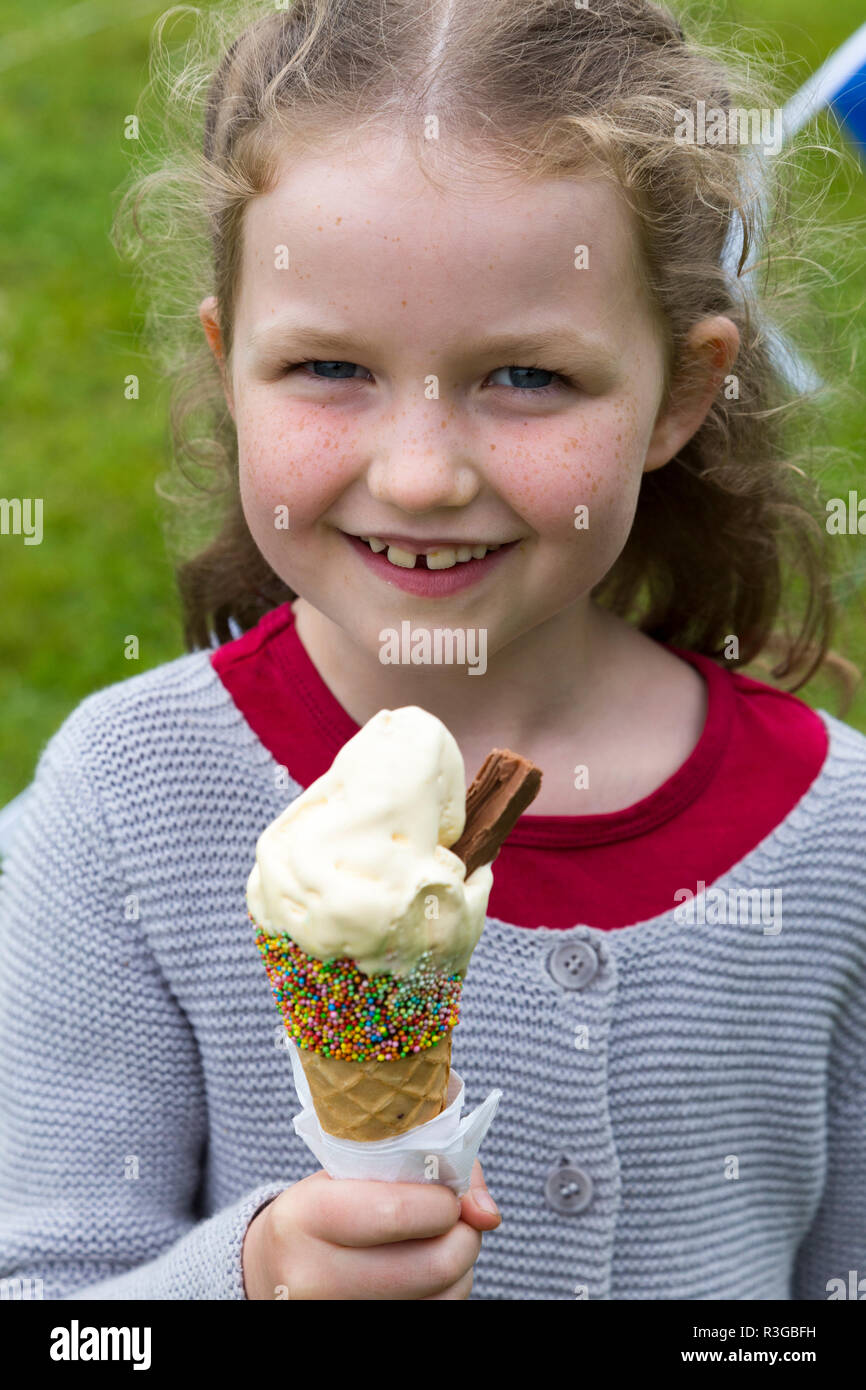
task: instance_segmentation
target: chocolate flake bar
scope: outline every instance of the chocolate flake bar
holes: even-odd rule
[[[478,865],[492,862],[520,816],[537,795],[541,784],[542,772],[536,765],[509,750],[493,749],[482,764],[466,793],[466,818],[463,834],[449,849],[465,862],[467,879]]]

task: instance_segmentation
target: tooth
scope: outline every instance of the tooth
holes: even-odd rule
[[[456,553],[456,557],[459,562],[466,562],[472,558],[472,548],[469,546],[462,546],[457,548]]]
[[[452,567],[457,563],[458,553],[453,549],[441,549],[427,553],[427,565],[428,569],[443,569]]]
[[[414,568],[416,563],[417,554],[401,549],[396,546],[392,545],[387,547],[387,558],[389,562],[400,567],[409,568]]]
[[[471,552],[472,558],[479,559],[483,558],[489,548],[484,545],[479,545],[471,548]]]
[[[370,537],[368,538],[361,538],[367,540],[367,542],[375,553],[379,553],[386,548],[386,543],[374,537]]]

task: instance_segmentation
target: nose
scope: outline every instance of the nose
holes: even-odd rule
[[[385,443],[381,439],[366,473],[367,486],[372,496],[406,513],[423,513],[437,508],[465,506],[476,496],[482,484],[480,474],[456,441],[448,443],[445,430],[439,430],[437,421],[437,432],[443,436],[431,443],[429,439],[429,421],[426,425],[427,443],[409,443],[406,430],[395,429]],[[435,408],[435,403],[430,402],[428,408]],[[415,434],[421,435],[423,426]]]

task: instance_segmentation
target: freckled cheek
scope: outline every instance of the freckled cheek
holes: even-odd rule
[[[490,481],[512,507],[542,537],[564,539],[574,536],[575,507],[588,506],[590,520],[616,530],[628,524],[640,478],[643,459],[639,436],[633,425],[619,414],[604,425],[577,427],[572,423],[568,431],[543,440],[536,434],[531,444],[511,446],[501,468]]]
[[[289,407],[255,402],[248,397],[239,403],[236,416],[239,458],[239,482],[245,513],[249,521],[270,520],[277,505],[291,507],[293,529],[315,520],[348,484],[351,462],[346,456],[346,441],[343,431],[326,426],[320,409],[295,403]]]

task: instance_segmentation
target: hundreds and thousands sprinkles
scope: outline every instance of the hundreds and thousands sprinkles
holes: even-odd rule
[[[462,978],[459,974],[445,975],[431,967],[429,952],[422,956],[416,968],[405,978],[386,973],[368,977],[347,957],[326,962],[305,954],[289,936],[268,937],[248,912],[256,932],[256,944],[262,956],[287,1033],[299,1047],[346,1061],[390,1061],[433,1046],[458,1023]]]

